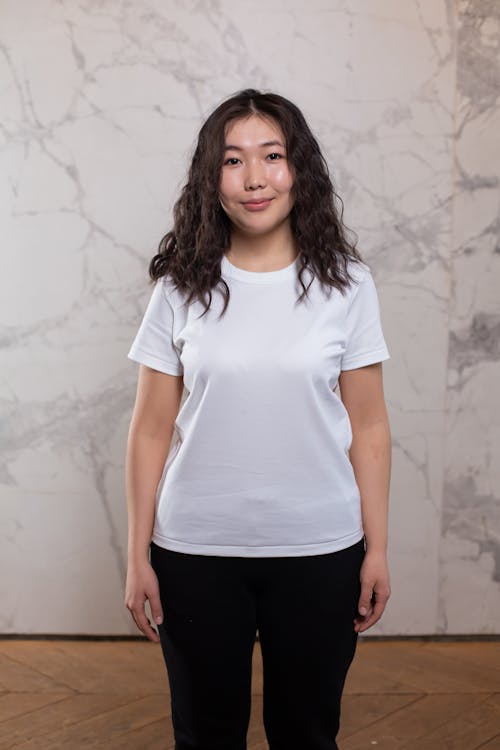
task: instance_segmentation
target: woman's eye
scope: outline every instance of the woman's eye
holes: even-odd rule
[[[277,161],[282,159],[283,157],[282,155],[276,152],[273,152],[268,155],[268,157],[274,157],[276,158],[271,158],[271,161]],[[240,160],[236,157],[230,157],[224,162],[225,166],[227,164],[234,165]]]

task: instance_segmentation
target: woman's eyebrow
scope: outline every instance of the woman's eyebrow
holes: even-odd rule
[[[275,140],[271,140],[258,144],[258,147],[262,148],[263,147],[267,147],[276,145],[284,148],[283,144],[279,141]],[[243,151],[246,149],[233,145],[225,145],[225,151],[230,150]]]

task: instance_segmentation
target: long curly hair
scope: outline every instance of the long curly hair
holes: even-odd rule
[[[227,129],[230,124],[254,114],[267,118],[280,127],[285,138],[286,156],[294,177],[293,191],[294,205],[290,214],[291,229],[299,247],[298,277],[303,290],[296,302],[301,302],[307,294],[312,278],[306,288],[302,276],[306,267],[330,291],[335,286],[343,295],[347,286],[354,281],[347,269],[349,258],[356,263],[363,260],[353,244],[349,243],[342,219],[344,208],[342,200],[334,190],[327,165],[318,143],[299,108],[289,100],[275,93],[264,93],[254,89],[245,89],[225,100],[210,114],[201,127],[185,185],[173,208],[174,226],[161,240],[158,249],[149,266],[149,277],[154,281],[168,274],[176,289],[187,295],[187,305],[197,298],[204,306],[203,316],[211,306],[213,289],[222,283],[224,299],[223,316],[229,303],[230,291],[221,274],[221,260],[231,241],[231,223],[218,198]],[[341,203],[341,212],[337,211],[336,200]]]

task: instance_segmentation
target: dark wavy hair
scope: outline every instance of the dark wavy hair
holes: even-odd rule
[[[245,89],[225,100],[210,114],[200,129],[187,180],[173,208],[174,226],[162,239],[149,267],[149,276],[154,281],[168,274],[177,290],[187,294],[187,304],[198,298],[205,307],[203,316],[211,306],[213,289],[220,283],[224,286],[224,314],[230,298],[229,288],[221,275],[221,260],[226,250],[230,248],[231,223],[218,198],[227,129],[234,121],[255,114],[269,119],[282,130],[285,140],[286,156],[294,177],[293,191],[294,203],[290,216],[291,229],[299,248],[299,262],[298,277],[303,290],[297,301],[302,302],[312,281],[305,287],[302,276],[306,267],[325,287],[335,287],[342,293],[353,279],[347,270],[348,258],[357,263],[363,260],[356,248],[346,239],[346,228],[342,222],[343,202],[334,189],[326,162],[318,144],[299,108],[289,100],[275,93],[264,93],[254,89]],[[337,198],[341,205],[340,215],[336,207]]]

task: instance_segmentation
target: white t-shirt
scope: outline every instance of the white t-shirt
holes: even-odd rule
[[[353,438],[348,412],[334,390],[339,372],[390,359],[381,326],[377,293],[369,266],[350,263],[353,276],[361,282],[350,286],[345,296],[333,288],[330,299],[315,278],[304,302],[294,305],[301,288],[297,278],[298,260],[278,271],[254,272],[236,267],[223,255],[221,271],[232,293],[224,317],[217,319],[223,305],[222,293],[213,289],[211,309],[200,319],[204,308],[198,300],[187,306],[168,276],[157,281],[128,357],[164,373],[183,376],[187,395],[176,418],[173,439],[157,491],[153,541],[164,548],[191,554],[254,557],[302,556],[329,553],[353,545],[363,537],[360,496],[348,452]],[[312,275],[307,271],[303,273],[306,286]]]

